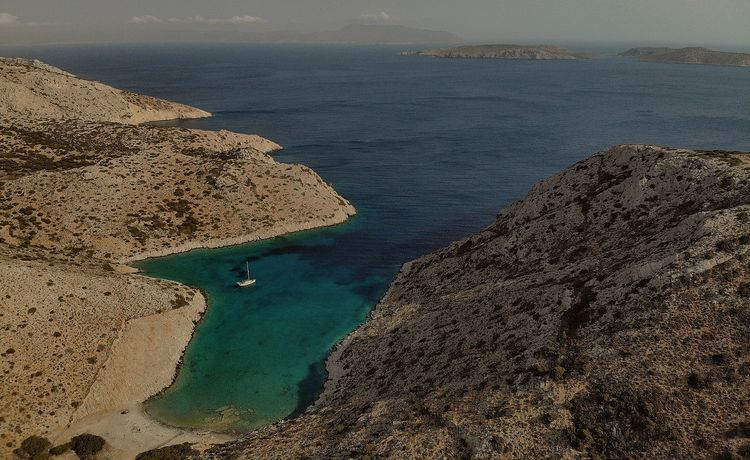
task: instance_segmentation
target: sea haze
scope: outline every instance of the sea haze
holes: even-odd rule
[[[750,150],[750,69],[636,62],[621,58],[575,61],[453,60],[397,56],[398,47],[202,46],[0,48],[3,55],[36,57],[90,79],[96,79],[126,89],[191,104],[216,113],[214,118],[178,123],[193,128],[224,129],[264,135],[286,146],[276,160],[303,163],[313,168],[356,206],[360,214],[345,225],[232,248],[197,251],[138,264],[147,274],[181,281],[206,291],[211,307],[195,333],[174,386],[148,404],[150,412],[167,423],[224,430],[246,431],[303,410],[320,393],[325,377],[323,363],[332,346],[360,323],[383,294],[401,264],[489,225],[501,208],[523,197],[534,183],[602,149],[618,143],[649,143],[689,148]],[[245,260],[249,260],[258,285],[240,290],[233,285],[244,274]]]

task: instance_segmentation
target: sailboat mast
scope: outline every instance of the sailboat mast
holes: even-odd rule
[[[246,261],[247,278],[248,279],[250,279],[249,262],[250,261]]]

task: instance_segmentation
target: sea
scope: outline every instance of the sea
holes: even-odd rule
[[[453,60],[397,55],[408,46],[198,45],[108,45],[24,47],[0,47],[0,55],[37,58],[88,79],[100,80],[116,87],[194,105],[214,113],[211,119],[161,123],[165,125],[260,134],[285,146],[276,161],[309,165],[357,208],[358,214],[345,224],[234,247],[200,250],[136,263],[146,275],[179,281],[205,291],[210,309],[196,329],[173,385],[147,403],[147,412],[167,424],[231,432],[245,432],[303,412],[319,395],[326,379],[325,360],[336,343],[364,322],[404,263],[478,231],[492,222],[500,209],[525,196],[534,183],[611,146],[624,143],[655,144],[684,148],[750,150],[750,68],[742,68],[638,62],[616,56],[617,48],[607,49],[601,59],[575,61]],[[243,289],[234,287],[249,261],[257,285]]]

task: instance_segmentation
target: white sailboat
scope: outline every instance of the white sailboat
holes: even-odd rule
[[[237,286],[240,287],[245,287],[253,285],[256,283],[256,280],[251,278],[250,275],[249,265],[249,261],[246,261],[246,264],[247,278],[243,280],[237,282]]]

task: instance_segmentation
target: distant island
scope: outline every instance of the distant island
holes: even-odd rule
[[[574,52],[558,46],[550,45],[499,45],[469,45],[450,48],[423,50],[425,51],[407,51],[399,54],[406,56],[425,56],[445,58],[474,59],[519,59],[542,60],[565,60],[588,59],[595,58],[596,54]]]
[[[740,66],[745,67],[750,66],[750,54],[746,53],[741,53],[717,51],[702,47],[671,48],[663,47],[641,47],[639,48],[632,48],[619,54],[619,56],[632,57],[636,58],[641,61],[692,64],[733,66]]]

